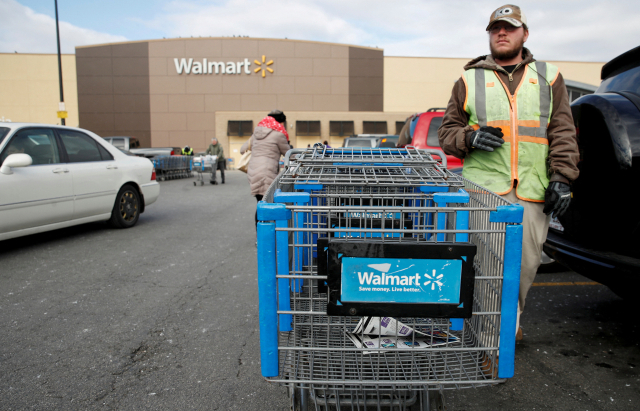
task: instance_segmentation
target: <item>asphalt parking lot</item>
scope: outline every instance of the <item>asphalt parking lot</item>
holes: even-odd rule
[[[254,222],[255,203],[243,173],[228,170],[226,185],[193,187],[193,179],[162,181],[159,201],[148,208],[134,229],[114,230],[103,224],[92,224],[0,242],[0,410],[100,409],[153,410],[288,410],[286,389],[266,383],[260,376]],[[516,349],[516,377],[499,386],[446,393],[447,410],[640,410],[640,334],[634,305],[623,301],[606,288],[574,273],[561,271],[539,275],[529,296],[523,322],[525,340]]]

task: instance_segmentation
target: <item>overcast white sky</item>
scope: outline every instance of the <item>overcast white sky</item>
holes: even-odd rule
[[[401,2],[374,0],[272,0],[268,1],[240,0],[214,1],[194,0],[58,0],[62,52],[73,53],[76,46],[120,41],[154,39],[166,37],[230,36],[239,35],[254,37],[299,39],[342,43],[383,48],[386,56],[473,57],[488,53],[488,41],[485,29],[491,12],[505,3],[484,0],[468,1],[405,0]],[[526,45],[538,59],[604,62],[640,44],[640,9],[638,0],[619,0],[612,2],[597,0],[538,0],[516,2],[524,11],[529,21],[530,37]],[[39,53],[56,53],[54,0],[0,0],[0,52]]]

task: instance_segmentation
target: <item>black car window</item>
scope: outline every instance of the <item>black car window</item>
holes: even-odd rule
[[[596,93],[601,93],[613,91],[630,91],[639,95],[640,95],[640,67],[635,67],[635,68],[628,70],[613,77],[607,79],[602,82]]]
[[[0,143],[1,145],[4,140],[5,136],[9,133],[10,129],[6,127],[0,127]]]
[[[60,158],[54,134],[51,129],[39,128],[19,130],[11,139],[0,155],[0,165],[10,154],[23,153],[30,155],[32,159],[32,165],[51,164],[60,163]]]
[[[427,136],[427,145],[431,147],[440,147],[438,136],[438,129],[442,123],[443,117],[433,117],[430,123]]]
[[[113,157],[102,145],[98,144],[98,146],[101,156],[102,160],[109,161],[114,159]]]
[[[102,157],[98,148],[96,141],[87,135],[83,133],[71,130],[57,129],[68,155],[70,163],[102,161]]]

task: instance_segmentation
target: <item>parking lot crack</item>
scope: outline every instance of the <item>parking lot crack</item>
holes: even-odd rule
[[[254,328],[245,339],[240,347],[241,351],[239,356],[238,357],[238,370],[236,376],[237,379],[238,377],[239,379],[242,368],[241,368],[244,364],[242,358],[244,354],[244,350],[246,345],[247,345],[248,340],[255,334],[256,330]]]

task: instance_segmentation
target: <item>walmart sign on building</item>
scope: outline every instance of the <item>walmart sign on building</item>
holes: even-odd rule
[[[273,60],[266,61],[266,57],[262,56],[262,61],[255,60],[252,62],[245,57],[243,61],[231,62],[222,62],[210,61],[206,58],[203,58],[202,61],[196,61],[192,58],[174,58],[174,62],[177,74],[247,74],[252,74],[250,67],[254,62],[258,67],[253,70],[256,73],[262,71],[262,77],[265,77],[265,70],[271,73],[275,72],[269,66],[273,64]]]

